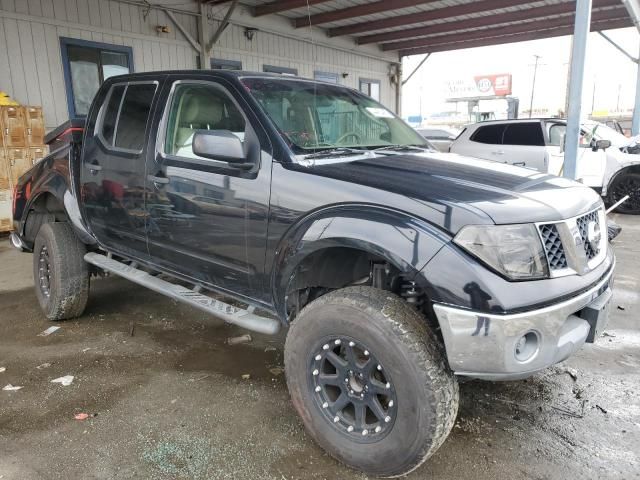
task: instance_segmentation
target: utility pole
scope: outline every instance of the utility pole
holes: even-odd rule
[[[542,57],[539,55],[534,55],[535,59],[534,71],[533,75],[533,79],[531,93],[529,117],[530,119],[532,116],[533,105],[534,97],[535,87],[538,64],[539,60]]]

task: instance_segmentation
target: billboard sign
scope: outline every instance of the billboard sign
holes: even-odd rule
[[[447,97],[460,99],[502,96],[510,95],[512,92],[512,74],[491,74],[489,75],[481,75],[448,81],[446,85],[447,93]]]

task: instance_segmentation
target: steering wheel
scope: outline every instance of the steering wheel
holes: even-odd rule
[[[346,139],[350,137],[354,137],[356,139],[356,143],[360,142],[361,138],[360,134],[355,131],[349,131],[340,136],[335,142],[337,144],[342,144]]]

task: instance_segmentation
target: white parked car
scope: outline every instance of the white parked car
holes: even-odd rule
[[[482,122],[467,126],[451,145],[449,152],[521,166],[556,175],[562,175],[564,168],[564,141],[567,121],[560,119],[521,119]],[[582,124],[577,166],[577,179],[600,193],[608,204],[613,204],[629,193],[630,198],[618,208],[618,212],[640,214],[640,154],[640,149],[634,139],[629,139],[603,124],[590,121]]]
[[[445,127],[420,127],[416,129],[420,135],[421,135],[432,145],[439,151],[444,152],[448,152],[451,144],[455,139],[460,131]]]

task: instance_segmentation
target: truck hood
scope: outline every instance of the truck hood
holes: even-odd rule
[[[573,181],[527,169],[448,153],[425,152],[417,154],[374,154],[356,159],[350,158],[328,163],[319,162],[303,168],[308,173],[331,178],[383,191],[402,195],[410,201],[403,210],[434,222],[434,217],[431,213],[434,205],[446,207],[452,214],[442,227],[454,234],[467,223],[492,223],[500,224],[554,221],[572,217],[591,210],[601,203],[600,197],[591,189]],[[443,223],[441,212],[436,222]]]

